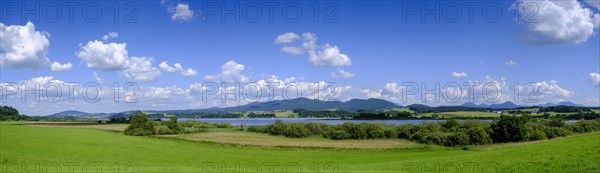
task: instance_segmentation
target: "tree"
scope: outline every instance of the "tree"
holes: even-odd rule
[[[179,134],[184,132],[184,130],[180,124],[178,123],[177,118],[176,116],[171,116],[169,121],[167,127],[172,130],[175,134]]]
[[[528,116],[516,117],[518,116],[508,116],[502,115],[499,120],[491,124],[492,134],[492,138],[494,142],[511,142],[524,141],[526,136],[527,130],[525,125],[529,118]]]
[[[124,131],[125,135],[138,136],[143,136],[152,135],[156,134],[156,129],[153,122],[148,120],[146,114],[142,113],[139,113],[130,118],[131,123]]]

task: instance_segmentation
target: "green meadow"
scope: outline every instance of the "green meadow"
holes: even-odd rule
[[[16,123],[2,122],[0,126],[0,161],[2,168],[1,172],[122,172],[516,172],[570,172],[600,172],[600,133],[591,133],[550,140],[520,143],[497,144],[459,148],[431,147],[384,149],[322,149],[298,148],[256,147],[206,142],[195,142],[179,139],[152,137],[125,136],[121,133],[95,129],[24,126]]]

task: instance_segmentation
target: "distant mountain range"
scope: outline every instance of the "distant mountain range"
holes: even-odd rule
[[[345,102],[339,101],[324,101],[305,98],[295,98],[297,99],[271,101],[265,102],[256,102],[238,106],[223,108],[190,109],[184,110],[147,110],[143,112],[150,112],[160,114],[176,114],[187,113],[210,112],[237,112],[260,111],[291,110],[297,109],[318,110],[342,110],[347,111],[370,110],[380,110],[404,107],[382,99],[353,99]],[[142,111],[128,111],[117,113],[89,113],[72,110],[66,111],[50,115],[50,117],[57,117],[59,118],[71,116],[76,117],[93,117],[116,118],[134,113],[140,112]],[[465,103],[459,106],[473,108],[509,109],[513,109],[523,107],[532,107],[530,106],[523,106],[517,105],[509,101],[503,103],[487,105],[488,104],[477,104],[470,102]],[[586,107],[583,105],[577,104],[570,102],[561,102],[556,104],[550,103],[535,105],[540,107],[557,106],[562,105],[567,106]],[[408,106],[412,108],[427,107],[430,106],[416,104]]]
[[[541,104],[530,106],[517,105],[509,101],[499,104],[493,104],[489,105],[485,104],[476,104],[472,102],[468,102],[461,105],[461,106],[475,108],[485,108],[504,109],[512,109],[522,107],[541,107],[560,106],[568,106],[583,107],[587,107],[583,105],[570,102],[551,103]]]

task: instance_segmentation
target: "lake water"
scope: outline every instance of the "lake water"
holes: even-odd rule
[[[312,122],[330,124],[334,125],[338,124],[342,124],[346,122],[361,123],[365,122],[368,123],[382,123],[394,125],[409,124],[416,124],[430,122],[443,122],[446,120],[353,120],[333,119],[311,118],[274,118],[276,119],[268,118],[249,118],[244,119],[234,118],[197,118],[199,119],[191,118],[180,118],[179,121],[193,120],[210,123],[229,123],[232,125],[237,126],[243,123],[245,127],[246,126],[257,126],[274,124],[278,119],[284,122],[295,123],[307,123]]]

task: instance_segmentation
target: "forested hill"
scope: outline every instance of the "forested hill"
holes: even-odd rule
[[[296,98],[296,99],[272,101],[266,102],[257,102],[239,106],[224,108],[210,108],[206,109],[184,110],[155,111],[150,112],[163,113],[167,112],[174,113],[183,113],[206,112],[237,112],[260,111],[287,110],[301,109],[312,110],[342,110],[347,111],[370,110],[374,110],[389,109],[402,107],[391,102],[381,99],[353,99],[345,102],[337,101],[323,101],[304,98]]]

